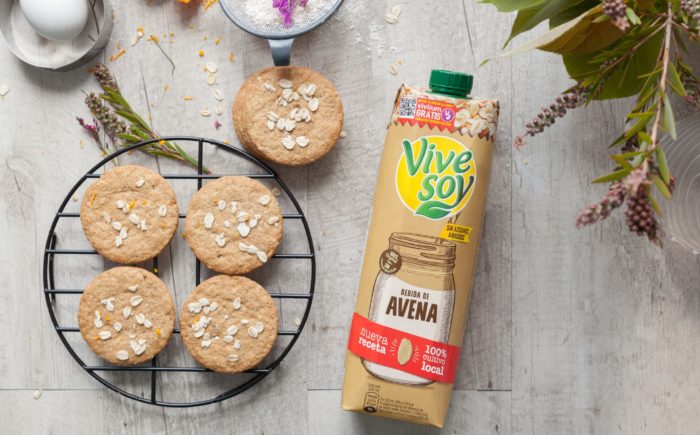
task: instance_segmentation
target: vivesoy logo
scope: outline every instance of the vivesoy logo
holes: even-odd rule
[[[415,214],[434,220],[444,219],[460,212],[472,196],[476,179],[476,164],[471,151],[458,141],[446,136],[426,136],[411,142],[407,140],[402,141],[402,154],[399,160],[396,172],[396,186],[398,194],[405,206]]]

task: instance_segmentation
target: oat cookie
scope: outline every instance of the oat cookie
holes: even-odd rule
[[[278,312],[273,300],[264,288],[250,279],[243,277],[219,275],[202,282],[186,299],[181,310],[180,320],[182,341],[185,347],[197,362],[214,371],[222,373],[238,373],[254,367],[270,352],[276,339],[278,326]]]
[[[208,267],[217,272],[231,275],[244,274],[261,266],[269,260],[274,253],[281,240],[283,223],[280,207],[275,197],[264,185],[250,178],[241,176],[227,176],[207,183],[194,195],[189,205],[186,219],[184,236],[197,257]]]
[[[172,334],[176,315],[174,303],[164,283],[155,275],[143,269],[134,267],[116,267],[101,273],[86,287],[80,299],[78,314],[78,323],[82,337],[97,355],[108,362],[118,365],[134,365],[150,360],[164,348]]]
[[[107,171],[86,190],[80,209],[80,218],[84,233],[93,247],[102,255],[114,262],[125,264],[138,263],[157,256],[168,244],[174,235],[178,226],[179,212],[175,194],[165,179],[152,170],[139,166],[128,165],[116,167]]]
[[[239,139],[246,148],[258,157],[281,164],[290,165],[304,165],[316,161],[328,153],[340,135],[343,123],[343,110],[340,96],[331,82],[318,72],[304,67],[293,66],[289,67],[272,67],[255,73],[243,84],[236,97],[233,107],[233,121]]]

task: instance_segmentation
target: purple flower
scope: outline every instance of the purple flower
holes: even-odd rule
[[[293,22],[292,17],[294,9],[296,5],[296,0],[272,0],[272,6],[277,9],[284,20],[284,26],[288,28],[292,26]],[[299,6],[305,7],[308,0],[299,0]]]

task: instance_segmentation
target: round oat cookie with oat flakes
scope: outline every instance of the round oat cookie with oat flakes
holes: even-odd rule
[[[226,176],[207,183],[194,195],[190,202],[185,223],[184,237],[196,256],[209,268],[217,272],[232,275],[244,274],[261,266],[270,259],[281,241],[283,226],[281,210],[275,197],[263,184],[250,178],[242,176]]]
[[[288,66],[286,67],[272,67],[253,74],[243,85],[238,92],[233,107],[233,120],[237,135],[242,144],[256,156],[280,164],[297,166],[312,163],[327,154],[340,136],[344,117],[341,99],[336,89],[328,79],[318,72],[305,67]]]
[[[157,173],[145,167],[130,165],[114,167],[107,171],[87,189],[82,201],[80,211],[80,218],[84,233],[93,247],[102,255],[112,261],[124,264],[138,263],[155,257],[168,245],[177,230],[179,213],[176,197],[172,189],[165,179]]]
[[[184,302],[180,315],[181,335],[184,346],[196,361],[213,371],[221,373],[238,373],[254,367],[271,351],[277,336],[278,323],[278,313],[274,301],[265,289],[255,282],[245,277],[218,275],[203,282],[192,292]]]
[[[156,275],[143,269],[134,267],[116,267],[99,274],[85,289],[80,299],[78,313],[78,322],[81,335],[91,349],[101,358],[116,365],[134,365],[150,360],[166,346],[174,328],[176,309],[167,287]]]

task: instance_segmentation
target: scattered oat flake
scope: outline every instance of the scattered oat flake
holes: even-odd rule
[[[233,307],[235,310],[239,310],[241,307],[241,299],[237,297],[233,302]]]
[[[221,103],[221,102],[216,101],[218,102],[215,105],[215,113],[218,115],[222,115],[223,113],[223,107]]]
[[[135,295],[130,298],[130,302],[131,306],[135,307],[142,303],[143,299],[144,298],[138,295]]]
[[[158,210],[158,215],[162,217],[166,216],[167,212],[167,208],[166,205],[161,205]]]
[[[259,202],[260,204],[265,205],[269,204],[271,200],[270,196],[266,194],[261,196],[260,195]]]
[[[258,250],[256,253],[256,254],[258,258],[262,263],[266,263],[268,259],[266,253],[263,251]]]
[[[124,350],[120,350],[116,352],[116,358],[122,361],[124,361],[128,360],[129,356],[128,352]]]
[[[218,101],[223,101],[223,97],[221,92],[219,89],[215,89],[213,92],[214,98]]]
[[[346,134],[345,130],[342,130],[340,133],[340,137],[343,138],[347,137],[347,132]]]
[[[137,291],[140,286],[137,284],[138,285],[133,285],[128,287],[128,290],[132,292],[133,292]]]
[[[34,400],[38,400],[42,396],[43,392],[42,390],[35,390],[33,394],[33,396]]]
[[[200,111],[200,115],[204,117],[207,117],[211,116],[211,112],[207,109],[204,109]]]
[[[205,66],[205,70],[211,73],[216,73],[218,69],[218,67],[216,64],[216,63],[209,61],[211,62],[207,62]]]
[[[204,225],[206,229],[211,229],[213,225],[215,219],[212,213],[207,213],[204,218]]]
[[[276,186],[271,189],[272,194],[277,197],[281,196],[282,193],[281,190],[277,187]]]
[[[398,69],[396,64],[392,64],[390,67],[390,73],[395,76],[399,75],[398,74]]]
[[[300,326],[302,321],[301,318],[297,317],[294,319],[294,323],[296,326]]]
[[[3,97],[8,94],[10,89],[8,85],[6,83],[2,83],[1,85],[0,83],[0,97]]]

